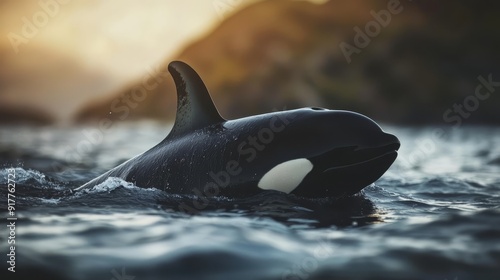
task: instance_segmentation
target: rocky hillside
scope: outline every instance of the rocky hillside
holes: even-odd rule
[[[449,109],[454,110],[454,103],[472,102],[466,105],[471,114],[466,117],[471,122],[487,122],[500,123],[499,107],[500,97],[494,93],[484,100],[465,98],[473,95],[479,83],[478,76],[500,81],[499,55],[500,43],[497,28],[500,22],[496,12],[499,5],[495,2],[450,1],[437,3],[433,1],[347,1],[333,0],[320,5],[299,1],[277,0],[259,2],[234,14],[209,34],[188,46],[175,57],[168,58],[151,78],[148,74],[109,98],[88,104],[76,117],[77,121],[107,118],[122,120],[148,117],[166,119],[174,117],[176,102],[174,85],[166,72],[168,61],[183,60],[193,66],[203,78],[223,116],[232,118],[279,109],[307,106],[317,106],[358,111],[379,120],[401,123],[446,123],[459,112],[443,117]]]

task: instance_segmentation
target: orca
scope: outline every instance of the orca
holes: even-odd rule
[[[177,113],[173,128],[164,140],[149,150],[131,159],[76,189],[80,190],[92,187],[104,182],[108,177],[117,177],[143,188],[157,188],[173,194],[188,194],[200,196],[223,196],[233,198],[242,198],[272,190],[309,198],[341,197],[355,194],[381,177],[396,159],[400,143],[397,137],[384,132],[373,120],[355,112],[317,108],[304,108],[270,113],[230,120],[222,118],[215,106],[201,78],[189,65],[179,61],[169,63],[168,69],[174,80],[177,90]]]

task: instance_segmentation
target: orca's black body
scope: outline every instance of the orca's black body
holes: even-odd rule
[[[218,113],[202,80],[192,68],[181,62],[173,62],[168,66],[178,90],[178,106],[175,124],[169,135],[160,143],[146,152],[135,157],[82,186],[76,190],[94,186],[103,182],[109,177],[119,177],[140,187],[155,188],[178,194],[206,194],[233,197],[245,197],[267,190],[275,190],[310,198],[335,197],[355,194],[382,176],[395,160],[400,143],[396,137],[383,132],[379,126],[370,119],[357,113],[316,108],[307,108],[266,114],[226,121]]]

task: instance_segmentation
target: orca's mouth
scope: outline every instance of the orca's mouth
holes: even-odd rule
[[[330,151],[309,159],[314,167],[313,171],[308,174],[305,180],[307,183],[307,187],[297,188],[293,193],[300,196],[313,197],[340,197],[355,194],[367,186],[379,179],[389,168],[393,164],[397,157],[397,152],[400,147],[400,142],[395,136],[387,134],[385,143],[377,147],[371,147],[367,148],[356,146],[352,146],[335,148]]]
[[[400,147],[400,142],[395,142],[383,146],[371,148],[361,148],[353,146],[342,148],[337,148],[315,159],[322,167],[323,173],[346,168],[352,168],[358,166],[365,165],[368,163],[378,161],[385,158],[394,158],[393,162],[397,156],[397,152]]]

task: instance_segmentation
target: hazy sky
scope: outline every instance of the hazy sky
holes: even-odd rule
[[[7,1],[2,7],[1,15],[2,43],[10,45],[8,34],[13,33],[22,35],[23,17],[34,23],[34,18],[40,11],[53,11],[47,22],[40,27],[37,35],[29,39],[28,43],[19,45],[19,56],[27,49],[37,47],[46,48],[76,57],[84,62],[90,67],[103,67],[115,74],[128,76],[144,72],[144,68],[172,54],[190,41],[211,29],[230,12],[253,0],[220,0],[210,1],[188,0],[179,1],[149,0],[140,1],[132,0],[92,0],[88,1],[66,0],[67,4],[60,4],[55,0],[35,1]],[[42,7],[41,2],[57,4]],[[135,69],[131,69],[130,65],[136,65]],[[43,24],[43,16],[39,17]]]

